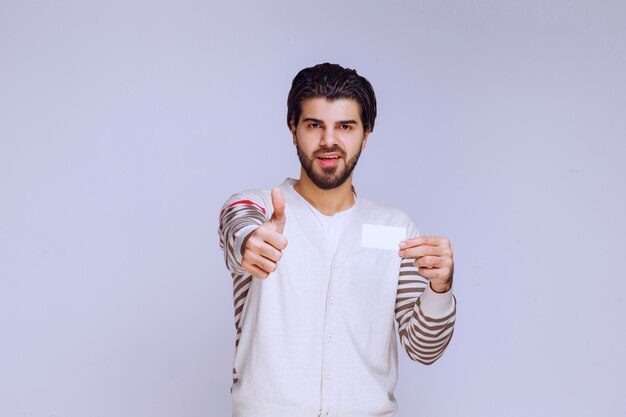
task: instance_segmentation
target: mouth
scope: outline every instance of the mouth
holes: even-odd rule
[[[342,159],[340,155],[336,153],[329,153],[325,154],[322,154],[317,156],[317,158],[316,158],[323,167],[330,167],[338,165],[341,160]]]

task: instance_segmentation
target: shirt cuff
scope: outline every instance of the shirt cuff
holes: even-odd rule
[[[442,318],[451,314],[455,308],[455,301],[451,289],[444,293],[436,293],[428,284],[420,297],[420,307],[424,315],[431,318]]]
[[[256,230],[259,226],[257,223],[252,225],[248,225],[243,227],[237,231],[234,235],[234,255],[237,262],[241,265],[242,257],[242,244],[244,240],[248,235]]]

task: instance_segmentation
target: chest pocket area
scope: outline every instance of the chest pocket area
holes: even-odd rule
[[[344,322],[350,334],[355,348],[362,351],[359,357],[368,361],[367,367],[378,369],[380,367],[386,371],[388,364],[388,347],[394,331],[394,313],[398,279],[401,260],[396,251],[368,248],[360,248],[345,265],[349,268],[348,274],[342,275],[342,292],[350,297],[350,306],[342,310]]]
[[[353,296],[362,301],[364,308],[370,309],[378,306],[382,308],[388,307],[390,302],[395,305],[395,299],[399,272],[401,260],[396,251],[382,249],[366,248],[360,248],[351,258],[347,264],[349,272],[346,284],[349,284],[345,289],[351,292]]]
[[[368,320],[374,321],[381,320],[381,326],[387,326],[389,317],[393,318],[401,259],[397,252],[383,249],[361,248],[346,262],[347,274],[343,275],[341,284],[342,292],[350,297],[352,306],[349,310],[343,312],[348,320],[362,321],[366,316]]]

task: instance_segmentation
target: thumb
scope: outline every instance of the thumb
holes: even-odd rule
[[[274,224],[276,231],[282,234],[283,232],[286,219],[284,211],[285,209],[285,201],[280,188],[273,188],[271,192],[272,203],[274,210],[272,215],[269,221]]]

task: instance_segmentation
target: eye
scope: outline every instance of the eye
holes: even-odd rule
[[[320,126],[319,123],[311,123],[310,122],[309,127],[314,128],[318,128]]]
[[[342,124],[341,126],[340,124],[340,129],[343,130],[351,130],[352,128],[353,127],[347,124]]]

